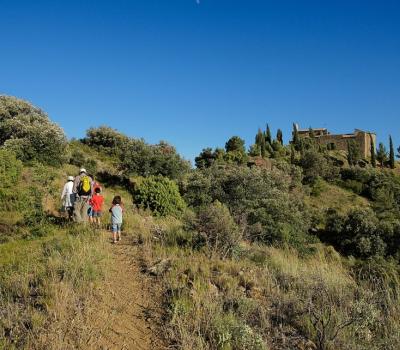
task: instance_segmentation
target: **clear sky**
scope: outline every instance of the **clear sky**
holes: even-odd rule
[[[153,144],[162,139],[171,142],[187,159],[192,159],[206,146],[222,146],[230,136],[239,135],[250,145],[258,128],[269,122],[274,134],[280,126],[287,141],[294,121],[305,127],[328,127],[333,132],[349,132],[356,128],[376,131],[380,140],[386,140],[390,132],[397,147],[400,143],[400,1],[380,0],[311,1],[303,0],[116,0],[110,1],[92,0],[44,1],[0,0],[0,93],[27,99],[43,109],[63,127],[69,137],[82,137],[88,127],[106,124],[131,136],[144,138]]]

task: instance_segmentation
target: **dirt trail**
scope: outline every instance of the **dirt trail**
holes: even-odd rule
[[[104,283],[100,288],[100,300],[91,318],[97,330],[89,345],[92,349],[117,349],[150,350],[166,349],[159,333],[161,314],[160,306],[156,304],[157,297],[154,282],[148,277],[141,273],[138,258],[138,248],[123,238],[121,242],[114,245],[109,244],[112,265]]]

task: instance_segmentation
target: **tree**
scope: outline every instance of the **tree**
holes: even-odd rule
[[[298,129],[297,124],[293,123],[292,139],[292,143],[297,151],[300,151],[300,141],[298,133]]]
[[[309,137],[311,138],[315,138],[315,134],[314,131],[310,125],[309,130]]]
[[[195,229],[205,238],[207,246],[211,252],[219,254],[223,257],[231,256],[238,245],[242,237],[242,233],[238,226],[231,215],[227,206],[217,200],[210,205],[201,208],[198,215],[195,225]]]
[[[379,145],[377,151],[376,157],[377,159],[380,163],[381,167],[383,167],[385,162],[387,161],[388,157],[387,151],[386,148],[383,143],[379,143]]]
[[[279,129],[277,130],[277,134],[276,138],[278,142],[282,145],[283,145],[283,134],[281,129]]]
[[[255,139],[255,144],[257,145],[260,152],[261,153],[257,155],[262,155],[260,156],[265,157],[266,153],[266,141],[263,133],[260,128],[259,130],[258,128],[258,132]]]
[[[267,124],[266,132],[265,137],[266,143],[269,143],[271,146],[272,142],[272,137],[269,125]]]
[[[198,169],[210,167],[214,162],[215,160],[215,155],[212,149],[213,148],[207,148],[203,149],[199,155],[200,156],[195,157],[195,164]]]
[[[190,169],[190,163],[184,159],[179,155],[174,147],[163,141],[156,145],[149,145],[144,140],[130,139],[124,147],[125,151],[120,155],[120,163],[119,167],[127,176],[134,175],[144,176],[157,175],[161,175],[166,176],[172,179],[181,179]]]
[[[13,151],[20,160],[25,161],[37,160],[42,163],[53,165],[59,165],[66,161],[67,139],[63,131],[57,124],[53,123],[45,113],[40,109],[23,100],[7,96],[0,96],[0,146]]]
[[[233,136],[226,142],[225,146],[226,152],[233,152],[237,151],[238,152],[245,153],[245,141],[239,137],[237,136]]]
[[[295,144],[297,144],[299,139],[298,134],[298,128],[296,124],[294,122],[293,124],[292,139],[292,143]]]
[[[373,139],[371,134],[370,136],[370,141],[371,147],[370,145],[371,161],[371,165],[374,167],[376,167],[376,156],[374,140]]]
[[[395,167],[395,161],[394,148],[392,138],[393,137],[389,136],[389,143],[390,147],[389,154],[389,164],[391,169],[394,169]]]
[[[168,215],[177,216],[181,215],[186,206],[184,201],[180,195],[178,187],[174,181],[162,176],[151,176],[146,178],[139,178],[134,185],[133,194],[134,201],[136,205],[152,210],[153,213],[158,216],[166,216]]]
[[[314,184],[319,177],[323,178],[327,171],[327,161],[323,155],[315,150],[312,149],[305,152],[300,161],[300,165],[303,169],[304,179],[304,183],[309,184]]]
[[[347,143],[348,148],[348,152],[347,156],[348,162],[350,166],[353,166],[357,164],[361,156],[360,155],[360,150],[357,144],[354,140],[352,140]]]
[[[114,129],[106,126],[102,126],[94,128],[89,128],[86,132],[86,137],[80,141],[98,150],[106,153],[110,155],[114,155],[119,156],[125,152],[126,145],[129,143],[129,137]]]

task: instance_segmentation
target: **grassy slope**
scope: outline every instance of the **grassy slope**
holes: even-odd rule
[[[148,214],[133,211],[129,193],[119,187],[109,187],[104,192],[107,207],[115,193],[122,195],[126,206],[125,231],[140,246],[142,265],[149,266],[159,259],[167,259],[172,263],[169,271],[154,281],[164,289],[167,320],[165,331],[171,341],[181,349],[288,349],[313,347],[308,338],[317,343],[320,326],[311,311],[309,302],[313,301],[315,307],[332,313],[334,321],[326,331],[332,335],[346,318],[356,295],[359,302],[356,307],[364,307],[367,300],[364,296],[364,289],[357,285],[349,270],[335,251],[322,245],[317,246],[317,255],[301,259],[295,252],[262,246],[243,244],[239,259],[227,260],[185,247],[176,239],[182,224],[173,218],[157,219]],[[94,303],[92,286],[103,282],[103,272],[109,264],[102,239],[86,230],[54,227],[46,236],[29,241],[19,240],[0,245],[0,284],[1,288],[0,347],[13,348],[52,348],[74,348],[83,346],[89,335],[85,326],[85,309]],[[343,211],[355,206],[368,206],[368,202],[362,198],[335,186],[326,184],[321,196],[309,198],[310,205],[320,209],[333,207]],[[78,166],[67,165],[57,170],[51,186],[55,191],[44,200],[45,210],[55,213],[59,205],[58,196],[67,175],[76,174]],[[366,327],[357,325],[362,340],[354,338],[354,327],[346,327],[339,334],[335,345],[346,344],[350,348],[361,346],[367,349],[369,339]],[[84,147],[85,153],[96,160],[99,170],[114,170],[112,159]],[[374,322],[383,315],[374,315]],[[103,224],[110,220],[105,214]]]
[[[335,185],[324,182],[322,191],[319,195],[306,197],[307,202],[314,208],[321,210],[326,210],[331,208],[336,210],[341,213],[347,212],[351,209],[357,207],[369,207],[370,205],[369,201],[365,198],[358,195],[348,190],[342,188]]]

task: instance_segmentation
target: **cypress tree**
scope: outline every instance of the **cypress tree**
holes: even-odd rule
[[[377,160],[380,162],[381,167],[383,167],[385,162],[387,161],[387,152],[386,148],[383,143],[379,143],[379,144],[376,155]]]
[[[277,133],[277,134],[276,138],[278,142],[282,145],[283,145],[283,134],[280,128],[279,130],[278,128]]]
[[[354,162],[353,155],[353,148],[351,146],[350,142],[347,142],[347,159],[350,166],[352,166]]]
[[[268,144],[272,145],[272,138],[270,128],[268,124],[267,125],[265,139],[267,143],[270,143]]]
[[[293,124],[292,139],[292,144],[296,147],[298,147],[299,141],[298,131],[297,126],[294,122]]]
[[[375,146],[371,133],[370,136],[370,141],[371,147],[370,145],[371,161],[371,165],[374,167],[376,167],[376,159]]]
[[[392,138],[393,137],[389,136],[389,143],[390,147],[389,154],[389,164],[391,169],[394,169],[395,167],[395,161],[394,148]]]
[[[259,147],[260,151],[260,154],[263,158],[265,155],[265,139],[263,134],[261,130],[262,129],[258,129],[258,132],[255,139],[255,144]]]
[[[347,156],[348,162],[350,166],[353,166],[357,164],[360,158],[360,151],[358,146],[353,139],[347,143],[348,152]]]

